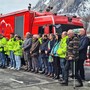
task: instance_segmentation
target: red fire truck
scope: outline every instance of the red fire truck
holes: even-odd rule
[[[29,10],[20,10],[22,11],[18,11],[11,13],[3,15],[0,15],[0,33],[4,35],[4,36],[9,38],[11,32],[19,35],[23,38],[25,36],[26,32],[30,32],[32,34],[40,34],[47,33],[45,34],[54,33],[62,33],[62,31],[66,31],[70,29],[75,29],[84,27],[83,26],[83,25],[79,17],[73,16],[74,17],[69,17],[65,15],[56,15],[50,12],[44,12],[42,13]],[[90,33],[89,30],[88,33]],[[89,64],[90,66],[90,63]]]
[[[77,28],[82,28],[83,26],[82,21],[81,23],[80,18],[73,16],[75,17],[68,17],[64,15],[65,16],[61,15],[56,15],[49,12],[45,12],[41,13],[33,11],[27,10],[20,10],[22,11],[18,11],[11,13],[3,15],[0,15],[0,33],[7,37],[9,37],[10,33],[12,32],[17,34],[21,36],[21,37],[25,37],[23,36],[27,33],[25,32],[30,32],[32,34],[38,34],[42,33],[40,34],[47,33],[45,34],[52,33],[60,33],[65,30]]]

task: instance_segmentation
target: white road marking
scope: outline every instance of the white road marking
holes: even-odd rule
[[[19,81],[15,79],[11,78],[9,79],[11,80],[18,83],[23,84],[24,82],[23,81]]]

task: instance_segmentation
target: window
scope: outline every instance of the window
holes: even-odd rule
[[[22,37],[23,37],[24,29],[24,17],[22,16],[19,16],[15,17],[15,34],[17,34],[21,36]]]

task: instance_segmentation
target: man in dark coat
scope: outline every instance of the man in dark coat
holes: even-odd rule
[[[24,58],[26,65],[26,69],[24,70],[29,71],[30,71],[32,66],[32,64],[30,56],[30,49],[32,44],[32,40],[31,35],[28,31],[26,34],[26,35],[22,48],[23,48]]]
[[[33,39],[32,44],[30,51],[30,55],[32,59],[32,69],[33,67],[32,72],[38,73],[39,69],[38,62],[39,50],[40,43],[38,39],[40,37],[37,35],[33,35]]]
[[[79,54],[78,67],[78,72],[80,72],[80,77],[81,75],[82,80],[85,80],[85,76],[84,67],[84,62],[87,58],[87,48],[89,44],[89,38],[85,35],[86,33],[87,32],[83,29],[81,29],[79,33],[80,37],[80,41]]]
[[[48,44],[48,40],[49,42],[47,35],[43,35],[42,38],[42,40],[43,38],[42,43],[39,48],[39,53],[41,56],[41,66],[42,70],[41,74],[47,73],[46,69],[47,71],[47,63],[48,65],[47,60],[47,55],[45,53],[45,49],[46,51]]]

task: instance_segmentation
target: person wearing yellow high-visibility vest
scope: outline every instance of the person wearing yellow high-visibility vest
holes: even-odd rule
[[[22,50],[22,46],[21,37],[20,36],[16,36],[16,39],[14,48],[14,52],[16,65],[15,69],[18,70],[20,70],[21,66],[21,62]]]
[[[7,42],[6,37],[5,39],[1,33],[0,35],[0,53],[1,65],[0,66],[1,68],[5,68],[5,55],[4,48]]]
[[[9,55],[10,57],[10,52],[8,48],[8,40],[10,39],[6,38],[7,42],[4,48],[6,61],[6,66],[9,67],[10,60]]]
[[[15,41],[14,34],[12,32],[10,35],[10,38],[8,42],[8,48],[10,52],[10,66],[7,68],[14,69],[15,69],[15,62],[14,49]]]

